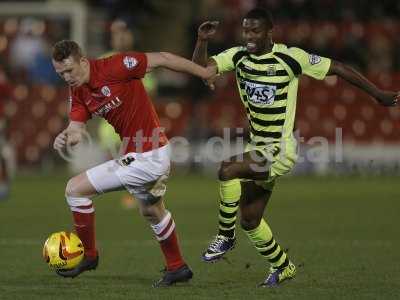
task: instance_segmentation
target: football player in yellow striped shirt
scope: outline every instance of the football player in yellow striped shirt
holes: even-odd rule
[[[304,75],[320,80],[329,75],[336,75],[369,94],[379,103],[386,106],[396,105],[400,94],[381,90],[352,68],[331,59],[308,53],[302,49],[273,42],[272,37],[273,24],[269,12],[256,7],[243,18],[242,29],[244,46],[237,46],[209,58],[207,52],[207,43],[217,30],[218,22],[205,22],[199,27],[197,44],[193,54],[193,61],[204,66],[213,66],[216,74],[220,74],[231,71],[235,72],[240,98],[246,110],[249,123],[250,139],[244,153],[222,162],[219,172],[220,188],[219,223],[219,232],[201,257],[206,262],[215,262],[235,246],[235,228],[237,211],[240,206],[241,217],[240,225],[258,251],[270,264],[270,269],[261,286],[275,286],[287,279],[294,278],[296,271],[295,266],[289,259],[283,248],[279,245],[263,215],[265,209],[277,179],[291,171],[297,159],[296,149],[297,145],[293,133],[299,76]],[[208,83],[213,89],[213,82]]]

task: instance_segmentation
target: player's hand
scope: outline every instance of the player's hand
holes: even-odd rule
[[[217,78],[218,75],[216,75],[212,77],[207,79],[208,80],[204,80],[204,82],[213,92],[215,89],[215,82]]]
[[[72,147],[76,145],[82,141],[82,132],[79,130],[67,130],[66,135],[67,135],[66,144],[67,148],[68,148]]]
[[[393,106],[397,105],[399,100],[400,100],[400,92],[384,91],[379,91],[378,95],[376,96],[375,97],[375,98],[381,105],[386,106]]]
[[[211,90],[215,90],[215,82],[219,74],[217,74],[217,70],[216,66],[212,65],[208,65],[206,69],[207,69],[207,75],[208,75],[205,79],[204,77],[204,82]]]
[[[55,139],[53,144],[53,148],[58,151],[62,151],[66,146],[67,140],[67,135],[66,130],[65,130],[60,133],[59,133]]]
[[[206,21],[199,26],[198,31],[198,39],[207,41],[208,40],[216,33],[219,22],[217,21]]]

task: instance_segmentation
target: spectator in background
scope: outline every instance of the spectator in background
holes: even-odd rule
[[[34,30],[37,20],[30,18],[25,18],[20,22],[19,31],[17,35],[10,46],[11,62],[14,68],[20,69],[24,69],[31,68],[34,61],[36,57],[44,55],[46,51],[46,43],[41,35],[34,34]]]
[[[120,52],[126,51],[130,51],[133,49],[134,41],[134,36],[133,31],[128,27],[128,21],[121,19],[116,19],[111,23],[110,30],[110,42],[111,50],[102,56],[107,57]]]
[[[7,121],[4,110],[5,103],[10,94],[11,90],[8,80],[6,72],[0,68],[0,200],[6,199],[8,197],[10,186],[10,174],[9,176],[10,159],[12,156],[12,149],[8,141],[6,129],[7,127]]]
[[[9,155],[11,148],[7,141],[6,136],[6,121],[4,118],[0,118],[0,200],[3,200],[7,198],[9,194],[10,186],[9,165],[9,161],[10,155]]]
[[[391,71],[393,67],[395,54],[394,43],[389,40],[385,35],[381,34],[374,34],[369,41],[369,52],[368,69],[368,73],[375,75],[378,75],[383,73],[387,73]]]
[[[10,55],[11,67],[15,73],[17,79],[25,78],[34,83],[50,84],[54,85],[60,82],[53,69],[51,62],[49,46],[43,36],[45,25],[42,20],[31,18],[26,18],[21,21],[18,34],[10,46]]]

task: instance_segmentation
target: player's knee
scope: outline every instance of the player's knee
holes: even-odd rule
[[[153,215],[153,211],[147,207],[144,207],[140,208],[140,214],[145,218],[151,217]]]
[[[244,213],[242,212],[240,220],[241,228],[247,231],[250,230],[257,228],[260,222],[260,218],[256,215],[248,213]]]
[[[68,180],[65,191],[65,195],[68,197],[80,197],[82,196],[79,190],[79,183],[75,176],[72,178]]]
[[[151,223],[155,223],[157,218],[157,213],[156,209],[152,206],[144,206],[140,208],[140,213],[145,219]]]
[[[220,181],[225,181],[233,179],[237,177],[234,171],[229,162],[222,162],[219,170],[218,175]]]
[[[257,220],[253,220],[249,219],[241,218],[240,222],[242,229],[247,230],[245,231],[256,229],[259,223]]]
[[[163,218],[167,212],[166,211],[163,203],[162,200],[150,205],[143,205],[143,204],[139,206],[140,213],[149,223],[154,224],[158,224]]]

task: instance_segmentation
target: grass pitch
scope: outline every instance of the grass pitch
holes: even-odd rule
[[[200,262],[200,255],[216,232],[217,214],[218,183],[214,180],[198,176],[173,176],[170,181],[166,201],[175,218],[184,254],[195,274],[192,282],[167,289],[152,289],[151,283],[160,277],[163,264],[161,253],[149,227],[136,211],[123,209],[120,202],[121,193],[114,193],[96,198],[97,236],[100,253],[100,266],[95,272],[88,272],[75,279],[60,278],[50,270],[41,258],[42,244],[51,232],[71,229],[70,213],[63,198],[66,176],[22,177],[14,182],[11,200],[0,202],[0,299],[349,299],[399,299],[400,287],[400,191],[398,187],[399,178],[380,177],[366,178],[284,178],[277,185],[265,216],[271,225],[275,237],[284,248],[289,248],[289,255],[298,267],[297,278],[275,289],[261,289],[255,287],[266,275],[267,265],[256,253],[243,233],[238,229],[238,244],[235,250],[219,263],[210,265]]]

